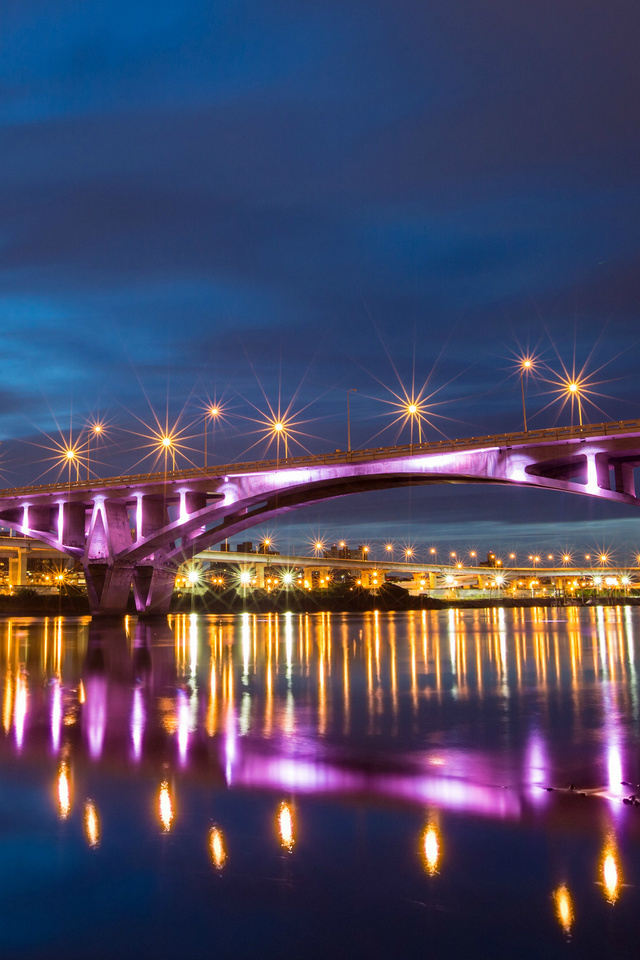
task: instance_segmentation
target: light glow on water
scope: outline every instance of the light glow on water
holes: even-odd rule
[[[292,807],[287,803],[283,801],[280,806],[278,813],[278,829],[281,845],[290,852],[291,852],[295,843],[294,830],[294,821]]]
[[[424,866],[429,875],[434,876],[438,871],[439,864],[441,853],[440,847],[441,845],[437,829],[434,823],[430,823],[424,830],[422,841],[422,851]]]
[[[57,783],[58,803],[60,819],[65,819],[69,816],[71,809],[71,794],[69,774],[66,762],[63,761],[60,766],[58,774]]]
[[[617,900],[620,892],[621,880],[618,854],[614,838],[610,836],[607,841],[602,855],[601,868],[601,876],[604,892],[607,900],[610,904],[614,904]]]
[[[100,844],[100,823],[95,805],[92,800],[87,800],[85,804],[84,813],[84,823],[85,835],[90,847],[95,848]]]
[[[169,785],[167,781],[163,781],[160,788],[158,800],[158,806],[159,818],[165,832],[169,832],[171,830],[174,814],[173,803],[169,789]]]
[[[223,833],[219,828],[214,826],[209,833],[209,850],[211,859],[213,864],[217,870],[221,870],[224,866],[227,860],[227,853],[225,841]]]
[[[556,915],[557,919],[566,934],[569,935],[574,921],[574,912],[572,899],[569,891],[566,885],[563,884],[555,890],[553,895]]]

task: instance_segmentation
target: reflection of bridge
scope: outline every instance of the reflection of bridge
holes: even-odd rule
[[[83,564],[93,614],[123,615],[132,584],[138,611],[156,614],[167,613],[178,563],[255,524],[304,505],[359,492],[421,484],[473,482],[511,484],[578,493],[627,504],[640,504],[635,492],[634,471],[640,464],[640,421],[630,421],[383,448],[142,475],[4,490],[0,499],[0,523],[50,544]]]
[[[570,609],[554,616],[538,607],[522,618],[519,611],[413,612],[400,617],[366,614],[356,621],[332,614],[201,617],[182,615],[161,623],[64,620],[4,621],[0,626],[0,757],[27,756],[46,771],[48,757],[77,769],[89,762],[120,771],[142,767],[146,778],[203,777],[206,782],[305,794],[370,797],[467,811],[491,817],[517,817],[549,798],[545,789],[566,763],[557,739],[539,728],[538,711],[550,728],[562,697],[569,730],[577,722],[583,685],[599,678],[588,706],[601,735],[592,741],[594,769],[610,770],[608,793],[620,805],[622,766],[635,769],[634,741],[623,734],[637,723],[635,616],[629,609]],[[526,736],[517,694],[535,689],[537,710]],[[496,749],[469,731],[490,729],[498,717],[502,748]]]

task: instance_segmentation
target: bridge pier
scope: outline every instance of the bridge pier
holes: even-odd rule
[[[16,549],[17,556],[9,558],[9,584],[11,588],[15,587],[24,586],[27,582],[27,550]]]
[[[175,583],[177,569],[175,565],[165,562],[160,565],[138,565],[133,571],[133,587],[136,606],[138,613],[154,616],[163,616],[169,613],[170,605]]]
[[[92,616],[108,616],[113,617],[125,615],[129,599],[134,569],[132,565],[119,565],[96,562],[84,563],[85,577],[90,607]]]

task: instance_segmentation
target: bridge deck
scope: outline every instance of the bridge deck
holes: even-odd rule
[[[174,471],[126,475],[104,478],[12,488],[0,490],[0,500],[32,494],[61,494],[73,491],[89,491],[97,487],[101,489],[159,484],[176,484],[185,480],[202,479],[247,473],[258,473],[285,468],[359,463],[436,453],[456,452],[501,447],[533,446],[558,441],[577,441],[622,435],[637,435],[640,444],[640,419],[579,426],[548,428],[533,431],[495,434],[485,436],[354,450],[349,452],[338,450],[331,453],[235,463]]]

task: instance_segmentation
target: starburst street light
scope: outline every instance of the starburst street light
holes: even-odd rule
[[[307,540],[308,548],[317,558],[323,556],[327,546],[326,536],[319,533],[313,533]]]
[[[80,468],[85,462],[85,449],[78,438],[74,439],[72,429],[67,435],[58,427],[59,440],[41,431],[47,442],[35,445],[41,448],[51,455],[43,459],[51,464],[40,475],[37,480],[56,468],[58,472],[58,479],[66,474],[68,483],[80,479]]]
[[[557,400],[561,402],[560,413],[564,410],[565,406],[570,405],[572,424],[577,410],[579,425],[583,425],[585,412],[588,408],[592,408],[605,418],[606,412],[596,403],[594,398],[607,398],[597,388],[607,381],[595,379],[604,364],[587,374],[587,367],[591,356],[580,369],[576,367],[575,358],[570,369],[566,366],[559,356],[561,369],[559,373],[549,369],[550,376],[543,378],[543,382],[550,384],[550,389],[546,392],[554,397],[547,406],[549,406]]]
[[[167,417],[163,424],[153,411],[154,424],[148,424],[136,416],[142,427],[142,431],[129,431],[147,442],[141,444],[141,450],[149,450],[132,466],[132,470],[146,460],[153,458],[152,469],[162,462],[165,474],[170,467],[174,472],[177,468],[179,458],[186,461],[188,465],[194,467],[194,462],[190,459],[189,454],[195,452],[193,447],[189,446],[187,442],[192,439],[193,435],[188,434],[191,424],[180,425],[180,417],[171,423]]]
[[[443,405],[444,401],[434,399],[447,383],[433,389],[431,382],[433,369],[421,387],[415,381],[415,368],[410,386],[405,384],[387,351],[387,355],[397,382],[397,387],[390,386],[377,376],[372,377],[390,394],[389,398],[381,401],[389,408],[390,423],[372,437],[370,442],[390,427],[398,425],[398,435],[409,425],[410,445],[413,446],[416,431],[419,444],[424,443],[423,431],[428,426],[444,436],[446,435],[436,426],[434,420],[447,418],[436,412],[436,408]]]
[[[268,412],[264,413],[254,404],[249,401],[257,412],[258,416],[245,418],[258,425],[257,429],[252,432],[260,434],[259,439],[248,448],[249,450],[263,441],[267,440],[267,451],[275,441],[276,449],[276,460],[279,465],[282,448],[286,460],[289,456],[289,449],[292,444],[305,453],[309,452],[302,442],[300,438],[312,436],[299,428],[312,421],[299,419],[300,410],[297,414],[292,412],[292,402],[287,408],[282,409],[279,402],[277,407],[273,407],[265,396]]]

